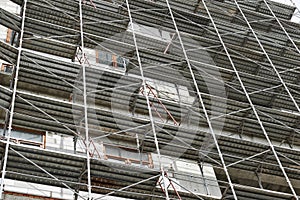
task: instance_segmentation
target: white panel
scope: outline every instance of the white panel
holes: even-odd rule
[[[192,192],[201,196],[205,196],[210,197],[216,199],[221,199],[222,195],[213,167],[211,165],[207,165],[203,166],[203,176],[199,166],[196,162],[184,160],[176,160],[171,157],[162,156],[161,162],[163,166],[168,172],[168,176],[173,182],[174,187],[177,191],[186,192]],[[158,158],[157,154],[152,154],[153,164],[154,164],[154,168],[159,169],[159,165]],[[170,185],[169,187],[170,190],[174,190]],[[166,181],[167,185],[169,185],[169,181]]]

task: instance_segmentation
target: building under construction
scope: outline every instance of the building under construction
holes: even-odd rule
[[[1,180],[0,195],[2,199],[63,199],[86,200],[106,199],[169,200],[219,199],[246,200],[298,200],[300,195],[300,39],[300,25],[290,20],[299,11],[295,4],[291,6],[267,0],[35,0],[7,0],[0,3],[0,27],[2,38],[0,42],[0,132]]]

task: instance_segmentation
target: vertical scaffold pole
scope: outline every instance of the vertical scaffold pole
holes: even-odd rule
[[[23,43],[24,31],[25,21],[27,4],[27,0],[24,0],[23,3],[23,8],[21,29],[20,34],[19,41],[18,54],[16,67],[14,81],[13,94],[12,94],[10,114],[8,129],[8,134],[7,134],[5,151],[3,164],[2,169],[1,181],[0,192],[0,199],[2,199],[3,192],[4,188],[4,181],[6,173],[7,164],[9,147],[10,143],[11,134],[13,121],[14,112],[15,108],[15,104],[17,89],[18,79],[20,64],[21,60],[22,48]]]
[[[229,186],[230,186],[234,199],[237,200],[237,198],[235,190],[233,185],[225,162],[215,133],[211,122],[207,111],[205,105],[199,88],[189,59],[182,40],[181,35],[176,22],[170,5],[169,0],[166,0],[166,1],[169,11],[171,17],[179,40],[184,54],[185,59],[187,63],[190,73],[192,77],[195,88],[205,115],[206,120],[208,124],[210,132],[213,138],[215,145],[217,149],[220,160],[221,160],[222,166],[227,178]]]
[[[161,163],[161,156],[159,146],[159,144],[156,132],[155,125],[153,117],[150,103],[148,95],[145,95],[146,100],[149,114],[149,117],[153,133],[154,137],[155,147],[156,145],[156,150],[158,155],[159,165],[161,172],[161,176],[163,179],[163,183],[165,190],[166,200],[167,200],[171,199],[169,197],[168,190],[166,182],[164,178],[164,171],[163,166]],[[139,50],[137,42],[136,35],[134,27],[133,20],[131,13],[129,2],[130,1],[126,0],[127,7],[128,11],[129,21],[130,19],[130,24],[133,36],[133,38],[137,55],[138,62],[142,80],[143,91],[147,91],[147,85],[142,66],[141,58],[140,57]]]
[[[82,52],[83,60],[81,63],[82,68],[83,84],[83,89],[84,109],[84,118],[85,126],[85,130],[86,154],[87,172],[88,186],[87,184],[88,190],[88,200],[91,200],[92,196],[91,176],[90,161],[90,148],[89,136],[88,117],[87,98],[86,78],[86,57],[84,49],[84,39],[83,20],[82,1],[83,0],[79,0],[80,23],[81,50]]]

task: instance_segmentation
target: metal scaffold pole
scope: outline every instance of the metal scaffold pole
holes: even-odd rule
[[[86,155],[87,173],[87,177],[88,181],[87,185],[88,189],[88,200],[90,200],[92,197],[92,193],[91,176],[90,157],[90,147],[89,136],[88,117],[87,93],[86,80],[86,57],[84,49],[84,35],[83,20],[82,1],[83,0],[79,0],[79,4],[80,22],[80,30],[81,46],[83,61],[81,62],[83,82],[83,91],[84,109],[85,135],[86,151]]]
[[[225,44],[221,35],[220,34],[216,24],[207,6],[205,1],[203,1],[203,4],[211,21],[214,28],[222,45],[227,56],[239,82],[248,101],[259,124],[264,135],[273,154],[285,178],[292,192],[294,197],[298,200],[297,194],[296,194],[294,189],[289,179],[281,162],[278,156],[274,146],[268,135],[264,126],[257,111],[255,106],[252,101],[248,92],[243,82],[237,69]],[[241,9],[240,11],[244,17],[248,24],[249,23],[247,19],[243,13]],[[236,0],[234,0],[237,6],[239,6]],[[255,34],[253,30],[252,28],[253,33]]]
[[[15,72],[14,82],[12,98],[11,99],[11,105],[9,122],[8,129],[8,133],[6,139],[5,152],[3,160],[2,173],[1,178],[0,195],[0,199],[2,199],[3,195],[4,185],[4,181],[6,173],[7,164],[8,160],[8,154],[10,142],[12,127],[14,114],[15,108],[15,104],[17,93],[17,89],[19,72],[21,59],[24,33],[25,21],[27,4],[27,0],[24,0],[23,7],[21,30],[20,33],[18,50],[18,54]]]
[[[195,88],[205,115],[206,120],[208,124],[210,133],[213,137],[214,143],[217,149],[219,157],[221,161],[222,166],[225,173],[234,198],[236,200],[238,199],[233,185],[225,162],[220,147],[218,143],[217,137],[215,133],[209,116],[201,93],[197,82],[188,56],[179,30],[173,14],[172,9],[170,5],[169,0],[166,0],[166,1],[170,15],[172,19],[174,26],[184,54],[185,59],[187,63]]]
[[[149,117],[153,133],[154,137],[154,140],[159,161],[159,165],[161,172],[161,176],[163,181],[164,189],[166,197],[166,200],[169,200],[168,188],[164,177],[164,170],[163,166],[161,162],[161,156],[160,151],[159,144],[156,132],[155,123],[153,117],[149,99],[148,95],[145,95],[146,100],[147,104],[148,111],[149,113]],[[130,1],[126,0],[126,3],[129,17],[130,23],[131,28],[136,51],[137,55],[138,62],[141,76],[143,83],[142,82],[143,90],[146,91],[147,91],[147,85],[146,80],[144,76],[144,73],[140,56],[139,51],[136,35],[134,27],[133,20],[131,13],[129,2]]]

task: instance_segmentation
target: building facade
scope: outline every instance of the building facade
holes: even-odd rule
[[[191,200],[198,199],[286,200],[299,199],[300,191],[300,84],[300,33],[300,25],[290,21],[299,8],[265,0],[93,0],[12,0],[1,3],[0,14],[1,33],[0,50],[0,132],[1,180],[0,195],[2,199],[115,199],[136,199],[140,200],[173,199]]]

